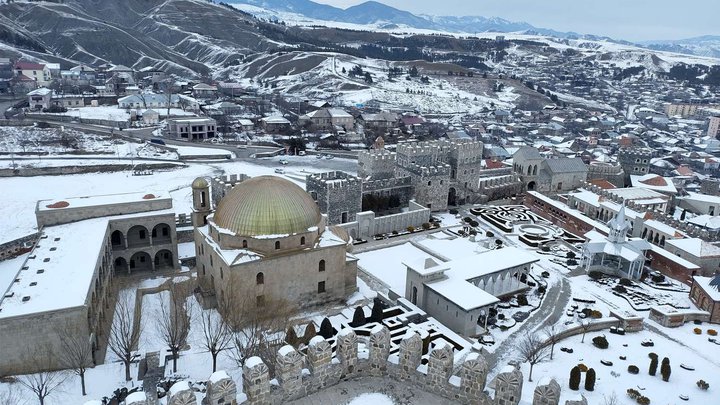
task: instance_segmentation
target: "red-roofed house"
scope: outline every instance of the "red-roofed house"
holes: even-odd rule
[[[24,76],[34,80],[38,86],[46,86],[51,80],[51,73],[49,68],[44,64],[19,60],[15,63],[14,70],[16,76]]]

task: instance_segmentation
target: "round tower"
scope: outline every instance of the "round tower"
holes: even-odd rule
[[[206,179],[202,177],[197,177],[192,184],[192,196],[193,200],[192,211],[192,222],[194,227],[200,227],[207,224],[207,217],[212,211],[212,206],[210,196],[210,186]]]

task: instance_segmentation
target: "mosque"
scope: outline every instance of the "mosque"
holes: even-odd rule
[[[234,298],[248,299],[258,309],[271,300],[283,300],[298,307],[306,307],[344,299],[356,290],[357,260],[351,253],[351,239],[344,229],[326,225],[326,217],[322,215],[317,204],[306,191],[288,180],[274,176],[258,176],[240,182],[212,207],[209,183],[202,177],[192,183],[194,237],[196,253],[196,266],[200,289],[204,299],[221,305]]]

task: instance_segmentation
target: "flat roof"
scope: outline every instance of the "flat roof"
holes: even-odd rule
[[[710,285],[714,278],[718,277],[720,276],[708,277],[698,276],[694,276],[693,281],[709,295],[712,300],[716,301],[720,301],[720,291],[717,286]]]
[[[517,247],[508,246],[503,248],[491,250],[475,255],[443,263],[443,265],[450,268],[445,274],[452,278],[460,278],[464,280],[470,280],[479,277],[499,272],[509,268],[517,267],[537,262],[541,259],[525,250]]]
[[[41,200],[37,202],[37,211],[52,211],[56,210],[95,206],[112,205],[124,203],[145,202],[172,199],[168,191],[154,191],[152,192],[141,192],[117,194],[90,196],[73,197],[53,200]]]
[[[720,247],[714,244],[705,241],[699,238],[686,238],[682,239],[667,240],[666,244],[673,246],[697,257],[715,257],[720,256]]]
[[[642,187],[629,187],[625,188],[618,188],[606,190],[611,194],[615,195],[624,199],[633,200],[638,200],[658,198],[668,199],[667,196],[654,190]]]
[[[98,253],[106,242],[105,237],[108,227],[108,218],[96,218],[73,223],[44,228],[39,242],[26,261],[0,301],[0,318],[4,318],[84,306],[93,281],[96,265],[99,260]]]
[[[499,299],[470,283],[465,280],[448,278],[440,281],[425,283],[426,286],[445,298],[465,311],[469,311],[475,309],[483,307],[499,302]]]
[[[658,246],[651,244],[651,249],[653,253],[656,253],[664,257],[669,260],[674,262],[690,271],[693,270],[699,270],[700,268],[699,266],[691,262],[671,253],[668,251]]]

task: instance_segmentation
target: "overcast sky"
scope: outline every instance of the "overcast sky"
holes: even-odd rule
[[[571,31],[609,36],[614,38],[635,41],[649,40],[680,39],[704,35],[720,35],[720,1],[716,0],[520,0],[379,0],[380,2],[417,14],[450,15],[478,15],[486,17],[500,17],[514,21],[525,21],[535,26],[563,31]],[[344,8],[365,1],[363,0],[313,0]]]

